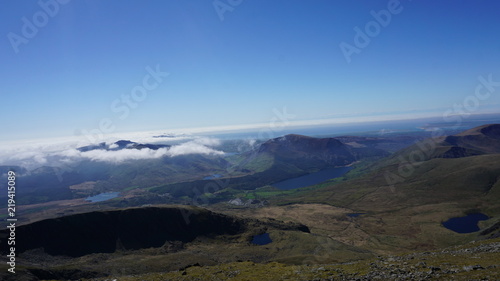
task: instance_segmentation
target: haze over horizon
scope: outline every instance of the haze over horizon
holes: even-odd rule
[[[345,122],[403,119],[466,113],[494,113],[500,110],[499,80],[500,40],[497,35],[500,27],[499,3],[495,1],[454,2],[448,1],[318,1],[311,3],[300,1],[237,1],[193,2],[173,1],[119,2],[43,0],[39,2],[6,2],[0,14],[4,39],[0,44],[2,108],[0,115],[4,121],[0,125],[2,141],[79,135],[99,130],[111,133],[156,130],[180,130],[188,128],[247,128],[280,120],[279,115],[293,116],[288,122],[302,125]],[[479,100],[476,90],[483,86]]]
[[[5,0],[0,11],[0,142],[0,254],[5,258],[0,268],[0,280],[325,280],[500,280],[500,56],[500,0],[315,0],[39,0],[27,1]]]

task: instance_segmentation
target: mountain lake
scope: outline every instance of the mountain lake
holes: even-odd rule
[[[269,235],[269,233],[264,233],[262,234],[253,236],[253,240],[251,242],[252,244],[259,245],[264,245],[268,244],[272,242],[272,240]]]
[[[89,197],[84,200],[89,201],[92,203],[105,201],[118,197],[119,193],[120,192],[106,192],[108,193],[103,193],[93,196]]]
[[[482,220],[487,220],[490,218],[486,215],[481,213],[472,213],[462,217],[458,217],[452,218],[442,223],[443,226],[448,229],[458,233],[469,233],[479,231],[478,222]]]
[[[358,216],[366,214],[367,213],[350,213],[346,214],[348,217],[354,217],[352,218],[357,217],[358,217]]]
[[[352,169],[352,167],[332,167],[317,172],[298,177],[289,179],[276,183],[271,185],[282,190],[287,190],[305,187],[321,183],[322,182],[342,176]]]
[[[212,174],[214,175],[207,176],[202,179],[205,180],[210,180],[217,179],[222,177],[222,175],[218,174]]]

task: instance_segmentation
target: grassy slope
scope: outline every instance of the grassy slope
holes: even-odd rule
[[[363,248],[382,253],[393,253],[424,249],[433,249],[462,243],[474,239],[477,234],[457,234],[442,227],[441,222],[449,218],[462,215],[468,211],[479,210],[493,218],[481,224],[482,228],[492,225],[497,221],[500,214],[500,154],[494,154],[452,159],[433,159],[419,163],[411,173],[401,174],[397,155],[376,166],[365,175],[347,181],[328,183],[294,192],[281,197],[274,198],[271,202],[284,206],[303,203],[317,203],[350,209],[354,212],[369,213],[356,219],[352,226],[360,232],[367,234],[352,243],[364,243]],[[334,228],[335,232],[331,236],[342,241],[350,234]],[[391,188],[386,178],[388,172],[400,178]],[[321,223],[310,219],[302,222],[313,229],[317,227],[321,228]],[[413,149],[408,149],[399,155],[406,156]],[[301,220],[295,216],[294,220]]]
[[[411,147],[378,164],[351,172],[345,181],[339,179],[313,187],[283,192],[268,187],[252,192],[247,192],[244,197],[270,200],[275,206],[257,209],[235,209],[227,211],[254,217],[267,217],[300,222],[310,226],[312,234],[300,237],[284,232],[270,232],[273,237],[287,237],[278,239],[269,247],[272,251],[262,253],[263,257],[273,253],[273,259],[266,258],[259,260],[264,262],[272,260],[290,264],[309,260],[313,263],[330,263],[342,260],[359,258],[350,246],[385,254],[401,254],[407,252],[428,250],[466,243],[478,238],[477,233],[467,234],[457,234],[442,227],[441,222],[451,217],[459,216],[470,210],[479,210],[494,218],[480,223],[481,229],[497,223],[500,212],[500,155],[484,155],[453,159],[431,159],[418,164],[407,174],[398,171],[401,159],[416,149]],[[208,247],[201,243],[193,244],[192,253],[208,252],[217,256],[213,263],[227,263],[211,267],[191,267],[186,270],[168,275],[142,275],[147,280],[168,276],[174,280],[194,280],[195,276],[216,276],[215,280],[224,280],[230,272],[242,280],[252,280],[255,276],[242,274],[247,271],[251,274],[259,272],[279,275],[292,270],[298,270],[312,275],[297,275],[304,278],[325,276],[316,274],[318,267],[293,266],[274,263],[259,265],[251,263],[231,263],[230,255],[239,255],[243,260],[259,248],[229,247],[225,244],[214,244]],[[192,256],[173,255],[152,257],[149,253],[134,255],[126,254],[110,258],[109,265],[118,262],[131,270],[139,266],[161,268],[175,260],[189,260]],[[372,266],[367,261],[357,263],[342,274],[362,274],[369,271]],[[471,257],[466,253],[455,257],[445,255],[437,260],[441,263],[449,262],[460,267],[469,263],[459,260]],[[499,255],[486,253],[474,259],[487,267],[489,259],[498,265]],[[474,271],[462,270],[455,275],[466,279],[474,277]],[[386,177],[388,173],[397,177],[397,182],[390,188]],[[368,213],[357,218],[347,218],[345,214],[350,212],[364,212]],[[328,265],[328,274],[338,273],[343,267]],[[300,242],[300,246],[289,244],[291,240]],[[142,272],[130,272],[130,274],[139,274]],[[80,266],[88,262],[82,260]],[[220,249],[230,250],[224,253]]]
[[[306,189],[278,202],[282,204],[300,202],[309,202],[322,203],[345,207],[355,207],[365,211],[388,211],[410,206],[455,201],[469,201],[473,198],[463,197],[467,195],[477,197],[481,200],[488,198],[480,198],[489,192],[496,194],[496,188],[492,188],[497,182],[497,178],[500,173],[500,155],[483,155],[456,159],[434,159],[423,162],[414,167],[414,171],[405,177],[398,172],[399,163],[392,164],[375,170],[362,177],[348,181],[334,184],[323,184],[320,188]],[[392,189],[386,179],[386,173],[397,176],[400,181],[394,184]]]
[[[438,252],[413,253],[408,255],[383,257],[351,263],[337,264],[307,265],[287,265],[275,262],[263,264],[258,264],[251,262],[240,262],[209,266],[194,266],[178,271],[166,273],[157,273],[122,277],[118,280],[126,281],[145,280],[261,280],[330,280],[334,279],[349,280],[371,279],[392,280],[418,280],[422,279],[433,280],[451,279],[456,280],[498,280],[500,276],[500,239],[467,244],[462,246],[449,248]]]

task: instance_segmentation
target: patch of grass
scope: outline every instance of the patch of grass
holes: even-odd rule
[[[125,192],[130,191],[134,189],[139,188],[139,186],[131,186],[124,189],[120,191],[122,192]]]
[[[249,261],[241,262],[232,262],[209,266],[191,266],[179,271],[160,273],[152,273],[137,275],[121,276],[119,280],[127,281],[148,280],[264,280],[332,280],[378,279],[385,280],[421,280],[425,279],[438,280],[444,279],[463,280],[497,280],[500,276],[500,253],[496,250],[500,244],[500,238],[481,242],[471,243],[458,247],[453,247],[437,252],[412,253],[407,255],[393,256],[384,256],[373,259],[344,263],[309,264],[305,263],[295,265],[285,264],[277,262],[257,263]]]
[[[293,193],[293,191],[289,190],[281,190],[272,186],[265,186],[260,188],[259,188],[252,191],[246,191],[242,193],[237,194],[238,197],[241,197],[247,199],[267,199],[272,198],[278,196],[285,196],[285,195]]]
[[[243,162],[248,160],[248,155],[238,155],[233,159],[236,163],[241,169],[247,169],[251,171],[258,172],[262,172],[268,169],[272,166],[274,162],[274,158],[270,154],[264,153],[266,154],[259,154],[258,157],[254,158],[250,161],[246,162]]]

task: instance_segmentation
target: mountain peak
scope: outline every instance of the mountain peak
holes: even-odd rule
[[[120,140],[110,144],[103,142],[96,145],[90,145],[77,148],[79,151],[84,152],[95,150],[102,150],[113,151],[125,149],[140,149],[147,148],[155,150],[162,148],[169,148],[169,145],[155,144],[144,144],[133,142],[129,140]]]
[[[288,134],[284,136],[283,137],[283,138],[290,139],[314,139],[313,137],[297,134]]]
[[[443,142],[444,145],[449,145],[475,151],[475,154],[481,154],[500,153],[500,124],[489,124],[470,129],[455,135],[449,136],[446,137]]]
[[[484,126],[484,127],[480,129],[481,133],[491,138],[498,139],[500,139],[500,124],[489,124],[491,125]]]
[[[500,124],[486,124],[488,125],[484,125],[480,126],[467,130],[453,136],[463,137],[461,136],[482,135],[492,138],[499,139],[500,139]]]
[[[291,134],[269,140],[259,146],[259,153],[268,153],[279,159],[291,162],[295,161],[304,162],[319,161],[326,164],[331,165],[341,166],[349,164],[355,161],[355,156],[351,153],[350,148],[338,140],[331,138],[317,138],[295,134]]]

